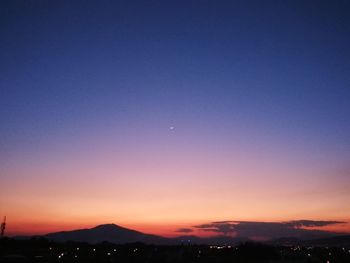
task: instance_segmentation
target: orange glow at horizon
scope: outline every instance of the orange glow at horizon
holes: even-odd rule
[[[1,214],[8,216],[7,234],[35,234],[79,228],[91,227],[106,223],[114,223],[146,232],[168,236],[182,235],[174,231],[178,228],[216,221],[231,220],[276,222],[300,219],[350,221],[350,214],[347,172],[327,163],[321,163],[311,155],[306,156],[292,151],[284,153],[283,145],[267,152],[263,146],[258,144],[237,145],[207,145],[203,138],[193,139],[189,145],[187,141],[163,142],[164,138],[157,138],[161,143],[154,146],[151,142],[145,150],[138,144],[126,147],[94,141],[83,138],[80,147],[53,145],[49,155],[45,151],[26,156],[17,156],[17,162],[6,162],[0,173],[10,175],[1,180],[5,186],[1,192]],[[331,226],[333,230],[340,229],[349,231],[348,226]],[[197,231],[189,234],[207,235],[212,234],[202,231]]]
[[[136,223],[132,224],[106,221],[103,223],[112,223],[127,228],[148,234],[152,234],[167,237],[172,237],[189,235],[193,235],[201,237],[208,237],[218,235],[221,233],[206,231],[202,231],[193,227],[193,226],[211,222],[198,221],[200,222],[169,224],[162,223],[156,224],[148,224]],[[48,233],[92,228],[100,224],[100,222],[85,223],[77,222],[73,223],[65,222],[41,222],[36,221],[32,222],[15,221],[8,223],[6,230],[7,236],[32,235],[43,235]],[[350,221],[343,221],[346,223],[342,223],[323,227],[309,227],[305,229],[315,229],[334,232],[337,233],[350,233]],[[184,233],[176,231],[181,228],[191,228],[193,232]],[[274,222],[281,222],[279,221],[271,221]],[[251,220],[254,221],[261,221],[257,220]]]

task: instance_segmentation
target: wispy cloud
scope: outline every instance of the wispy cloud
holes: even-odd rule
[[[217,232],[215,233],[226,235],[233,235],[237,237],[257,237],[269,239],[283,237],[313,238],[326,236],[333,233],[328,231],[313,229],[308,229],[311,227],[321,227],[336,224],[346,223],[345,222],[337,221],[325,221],[303,220],[292,220],[294,221],[276,222],[267,222],[245,221],[218,221],[206,224],[197,225],[193,227],[203,231]]]
[[[180,228],[176,230],[175,231],[175,232],[184,233],[190,233],[194,231],[193,229],[189,228]]]
[[[295,227],[320,227],[335,224],[345,223],[346,222],[338,221],[322,221],[304,220],[296,220],[292,221],[289,221],[285,223]]]

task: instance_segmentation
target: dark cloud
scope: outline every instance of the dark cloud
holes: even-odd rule
[[[346,222],[338,221],[322,221],[304,220],[296,220],[292,221],[289,221],[285,223],[292,225],[290,226],[299,227],[320,227],[335,224],[345,223]]]
[[[214,232],[225,235],[234,235],[237,237],[256,237],[270,239],[282,237],[314,238],[322,237],[327,236],[334,233],[320,230],[312,229],[308,229],[308,227],[321,227],[334,224],[339,224],[345,222],[337,221],[324,221],[302,220],[293,220],[295,221],[277,222],[265,222],[243,221],[218,221],[207,224],[197,225],[193,227],[203,231],[207,231]]]
[[[226,235],[231,233],[234,232],[235,232],[235,225],[231,223],[228,221],[222,221],[218,222],[214,222],[210,224],[205,224],[194,226],[194,227],[204,231],[216,232],[221,233]]]
[[[180,228],[178,229],[174,232],[187,233],[193,232],[193,229],[189,228]]]

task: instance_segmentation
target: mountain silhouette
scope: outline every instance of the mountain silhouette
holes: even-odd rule
[[[88,229],[83,229],[50,233],[44,236],[45,237],[50,240],[61,242],[69,241],[73,241],[93,243],[98,243],[106,241],[117,244],[129,243],[138,242],[157,244],[165,244],[171,242],[166,238],[154,235],[148,234],[122,227],[115,224],[104,224]]]
[[[140,242],[147,244],[168,245],[193,244],[222,245],[225,244],[236,244],[240,242],[246,241],[249,239],[238,238],[234,238],[227,236],[222,236],[208,237],[204,238],[195,236],[188,235],[170,238],[144,233],[130,229],[114,224],[104,224],[88,229],[83,229],[50,233],[42,236],[50,240],[58,242],[74,241],[78,242],[97,243],[103,242],[105,241],[116,244],[122,244]]]
[[[42,236],[50,240],[58,242],[74,241],[79,242],[95,243],[108,242],[116,244],[121,244],[141,242],[146,244],[167,245],[193,244],[214,245],[234,245],[243,242],[251,241],[249,238],[237,237],[232,237],[223,235],[210,237],[200,237],[191,235],[187,235],[171,238],[164,237],[145,233],[130,229],[114,224],[104,224],[88,229],[83,229],[50,233]],[[323,246],[328,245],[332,245],[336,246],[345,244],[350,245],[350,236],[348,235],[341,236],[336,235],[325,238],[319,238],[301,239],[293,237],[286,237],[267,241],[267,243],[278,245],[308,245],[317,244]]]

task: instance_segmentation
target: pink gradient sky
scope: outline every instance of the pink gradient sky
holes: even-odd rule
[[[156,139],[149,138],[141,143],[133,141],[133,145],[115,143],[112,137],[88,137],[80,136],[79,140],[64,144],[48,143],[42,148],[38,147],[25,156],[19,155],[2,166],[2,173],[8,175],[2,182],[6,185],[1,192],[1,211],[8,216],[7,234],[11,235],[22,234],[35,234],[76,228],[89,227],[104,223],[114,223],[146,232],[171,236],[178,235],[175,230],[180,227],[187,227],[207,222],[225,220],[269,221],[284,221],[298,219],[327,220],[337,220],[348,221],[350,217],[349,201],[349,183],[345,175],[347,171],[334,169],[334,163],[321,163],[309,165],[318,158],[314,155],[306,156],[308,151],[313,150],[304,146],[299,148],[285,149],[283,144],[273,143],[273,148],[264,148],[264,142],[259,143],[255,138],[254,146],[248,143],[223,144],[220,139],[211,138],[210,142],[200,137],[192,138],[187,141],[181,141],[177,138],[183,136],[180,130],[171,131],[166,126]],[[350,231],[349,224],[333,226],[339,231]],[[199,235],[214,234],[197,231]]]

